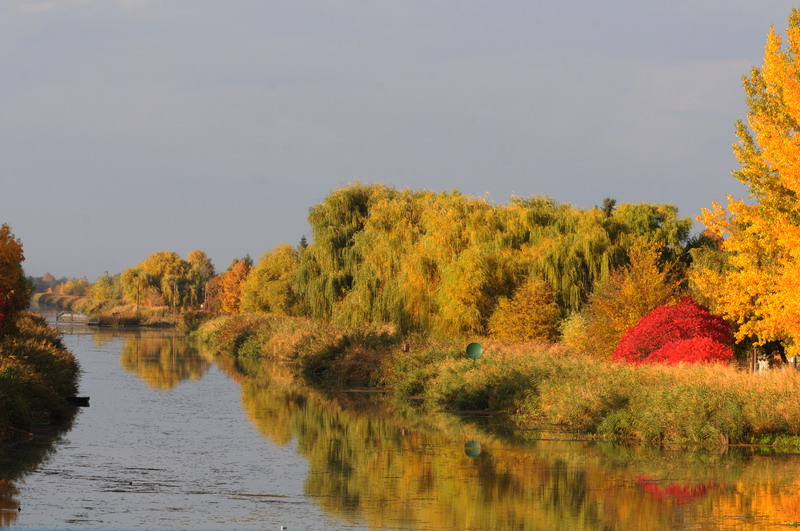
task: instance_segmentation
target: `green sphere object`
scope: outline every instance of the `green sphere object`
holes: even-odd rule
[[[466,356],[471,359],[476,360],[481,357],[483,351],[482,346],[478,343],[474,342],[467,345],[466,350]]]
[[[469,457],[474,458],[480,456],[481,452],[481,446],[479,442],[475,441],[470,441],[465,444],[464,448],[465,454]]]

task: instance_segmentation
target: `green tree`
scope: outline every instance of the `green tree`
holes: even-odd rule
[[[250,272],[242,287],[241,302],[242,310],[246,312],[269,312],[281,314],[293,314],[297,299],[293,286],[298,266],[298,253],[291,245],[282,244],[263,255],[259,262]]]
[[[313,316],[348,324],[393,322],[403,330],[433,330],[447,335],[484,333],[490,316],[501,297],[510,297],[530,276],[541,277],[552,286],[561,315],[580,310],[597,284],[607,278],[612,270],[628,263],[628,249],[640,242],[654,242],[662,246],[667,260],[676,261],[684,252],[691,223],[688,218],[678,218],[676,209],[668,205],[626,204],[582,210],[546,197],[513,198],[508,205],[495,205],[484,199],[451,192],[395,190],[386,186],[358,184],[336,190],[312,210],[309,219],[315,237],[307,248],[299,248],[295,292]]]
[[[102,276],[98,277],[94,284],[91,287],[90,291],[93,298],[98,301],[114,300],[119,299],[122,297],[119,274],[112,277],[106,270]]]

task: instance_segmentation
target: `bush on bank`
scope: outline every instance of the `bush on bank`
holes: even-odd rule
[[[0,338],[0,440],[31,428],[33,424],[50,422],[66,417],[72,409],[64,398],[76,394],[79,366],[73,355],[65,348],[57,331],[47,325],[43,317],[30,312],[23,312],[17,318],[9,331]]]
[[[746,443],[770,443],[780,440],[798,441],[800,427],[800,372],[789,368],[754,375],[725,364],[689,365],[633,365],[578,355],[563,346],[537,342],[514,344],[482,339],[485,355],[474,363],[464,356],[464,341],[443,341],[420,337],[400,337],[391,330],[374,327],[339,327],[310,320],[270,315],[235,315],[215,318],[200,325],[197,336],[227,354],[243,357],[266,357],[291,363],[297,372],[313,382],[334,386],[385,386],[396,399],[423,398],[421,408],[457,410],[501,410],[521,423],[546,422],[599,437],[659,444],[693,444],[712,445]]]
[[[380,369],[390,348],[398,344],[400,337],[393,328],[368,326],[359,327],[324,324],[307,318],[298,318],[268,314],[239,314],[217,317],[202,323],[194,334],[201,340],[213,346],[222,353],[245,357],[266,357],[277,360],[291,362],[298,372],[314,380],[337,386],[373,386],[379,383]]]

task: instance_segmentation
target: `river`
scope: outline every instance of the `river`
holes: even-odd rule
[[[91,406],[80,410],[70,430],[58,436],[39,463],[27,468],[4,461],[0,479],[0,525],[14,528],[105,529],[333,529],[573,529],[782,529],[800,524],[800,456],[759,449],[728,448],[717,452],[657,449],[585,442],[563,433],[532,430],[501,430],[481,418],[417,414],[413,407],[376,407],[359,392],[328,397],[295,381],[286,367],[252,359],[242,364],[193,347],[174,332],[89,330],[64,328],[64,341],[82,365],[81,395],[91,396]],[[23,444],[11,451],[30,456]]]

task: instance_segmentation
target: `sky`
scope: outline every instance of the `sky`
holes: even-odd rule
[[[774,0],[548,0],[316,0],[1,0],[0,7],[0,217],[24,243],[27,274],[95,278],[105,271],[118,274],[159,250],[174,250],[185,258],[191,249],[203,249],[222,271],[233,258],[249,254],[255,259],[281,242],[296,244],[304,234],[311,238],[307,211],[333,190],[352,182],[381,182],[400,188],[459,191],[504,205],[511,196],[544,195],[588,209],[610,196],[620,202],[671,203],[689,218],[729,194],[746,198],[746,192],[729,173],[738,166],[731,149],[735,121],[747,117],[741,77],[761,61],[769,27],[783,33],[793,4]]]

